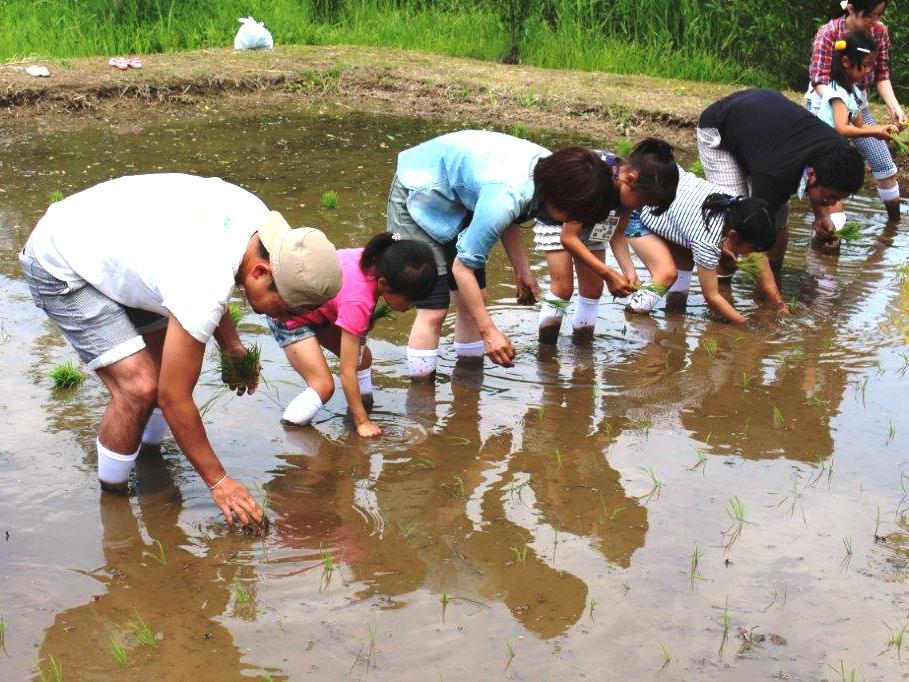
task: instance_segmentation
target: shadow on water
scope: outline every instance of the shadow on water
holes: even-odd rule
[[[16,140],[2,149],[14,161],[0,167],[0,274],[4,279],[0,317],[6,350],[0,407],[8,422],[0,465],[12,484],[0,500],[0,529],[12,528],[14,540],[0,545],[0,611],[9,623],[6,664],[22,678],[38,658],[62,661],[68,678],[113,676],[218,678],[383,675],[404,678],[575,674],[641,677],[658,671],[664,644],[685,677],[712,676],[733,660],[740,675],[796,674],[815,679],[841,658],[892,673],[898,663],[881,657],[876,626],[902,618],[890,586],[906,565],[905,464],[896,451],[904,418],[909,308],[904,232],[876,224],[874,201],[858,197],[849,207],[866,224],[863,239],[834,258],[810,251],[805,207],[798,207],[782,288],[795,314],[782,321],[763,311],[748,280],[737,276],[729,293],[753,319],[746,328],[712,323],[696,290],[685,312],[658,311],[644,318],[625,313],[620,303],[604,298],[594,341],[575,344],[566,329],[555,347],[537,345],[534,310],[517,306],[500,249],[490,261],[490,296],[496,320],[520,350],[514,369],[454,364],[448,327],[436,386],[409,385],[401,370],[410,315],[379,325],[370,342],[375,360],[376,420],[386,433],[375,443],[352,436],[339,390],[311,429],[284,429],[277,409],[300,389],[300,382],[253,313],[246,309],[240,333],[263,344],[268,394],[221,403],[204,417],[216,449],[240,480],[255,482],[274,522],[262,540],[226,535],[205,490],[178,453],[141,458],[138,488],[129,499],[97,495],[94,477],[94,428],[106,401],[95,378],[68,396],[50,392],[46,372],[73,353],[30,302],[15,256],[53,192],[71,192],[120,174],[182,170],[221,176],[253,190],[295,223],[321,226],[339,246],[359,245],[384,226],[384,203],[398,150],[443,131],[437,124],[378,117],[288,111],[198,123],[187,118]],[[737,627],[787,630],[786,656],[758,647],[743,657],[716,655],[722,605],[731,593]],[[732,495],[747,501],[748,519],[734,552],[723,551],[724,505]],[[790,487],[805,510],[801,520],[778,513],[772,492]],[[844,537],[856,538],[851,571],[830,567]],[[787,590],[794,607],[766,607],[768,584]],[[689,579],[691,548],[703,549],[705,581]],[[149,623],[156,640],[143,647],[132,632],[138,617]],[[803,485],[836,459],[837,471],[822,488]],[[880,542],[865,542],[877,506],[884,509]],[[129,664],[122,669],[111,651],[111,638],[125,645]],[[322,208],[319,197],[329,189],[340,194],[338,209]],[[842,604],[838,594],[865,594],[860,610]],[[196,392],[200,404],[218,390],[207,378]],[[545,287],[544,260],[530,254]],[[539,139],[550,146],[588,140]]]

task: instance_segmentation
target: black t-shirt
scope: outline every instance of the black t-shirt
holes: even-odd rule
[[[712,104],[702,113],[698,124],[700,128],[717,128],[721,137],[721,147],[732,154],[750,177],[752,186],[752,196],[766,200],[770,211],[773,215],[798,189],[805,167],[811,165],[812,160],[834,146],[848,146],[848,142],[833,128],[805,109],[774,90],[753,89],[734,93]]]

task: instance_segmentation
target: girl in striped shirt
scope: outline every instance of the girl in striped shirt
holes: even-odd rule
[[[736,310],[720,293],[716,268],[722,254],[735,258],[755,252],[767,252],[776,240],[776,230],[764,200],[729,196],[723,188],[681,169],[676,199],[665,213],[658,215],[648,207],[643,208],[641,219],[646,230],[642,235],[628,240],[637,253],[647,253],[646,265],[661,269],[678,268],[678,275],[670,291],[687,294],[693,265],[698,265],[698,277],[702,292],[711,310],[733,323],[744,323],[747,318]],[[784,314],[788,311],[773,282],[773,274],[763,257],[763,269],[757,277],[759,285],[771,304]],[[650,309],[660,300],[662,293],[655,287],[640,289],[651,302]]]

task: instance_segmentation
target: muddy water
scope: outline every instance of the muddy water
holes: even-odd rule
[[[906,622],[909,533],[903,500],[907,457],[909,287],[897,271],[909,252],[905,230],[882,229],[872,200],[856,199],[849,207],[866,223],[865,238],[833,260],[808,251],[805,206],[794,209],[795,235],[783,286],[796,314],[782,322],[759,312],[748,280],[735,280],[732,294],[754,318],[744,329],[708,321],[702,297],[694,295],[686,312],[634,319],[605,297],[592,345],[574,345],[566,334],[554,350],[537,348],[534,311],[516,306],[498,249],[490,277],[494,317],[520,348],[516,368],[454,366],[449,327],[437,386],[410,386],[403,376],[403,346],[410,318],[380,322],[371,342],[376,361],[377,417],[386,434],[374,443],[351,436],[340,390],[313,428],[290,430],[278,425],[279,409],[300,386],[258,317],[248,310],[240,332],[264,346],[269,391],[219,404],[206,416],[210,436],[226,467],[268,502],[274,530],[263,540],[227,534],[205,488],[169,440],[162,456],[142,457],[135,492],[129,498],[100,495],[94,475],[93,433],[105,400],[95,377],[68,395],[50,389],[50,367],[75,355],[29,299],[15,256],[53,191],[67,193],[124,173],[180,170],[219,175],[252,189],[294,222],[323,226],[340,246],[358,245],[384,226],[384,202],[397,150],[443,130],[424,122],[303,111],[221,119],[210,111],[208,121],[113,122],[75,136],[50,133],[7,136],[0,165],[0,417],[0,609],[5,627],[0,678],[23,679],[56,660],[66,679],[311,678],[441,679],[590,677],[596,679],[841,679],[831,666],[867,679],[895,679],[906,672],[886,626],[898,633]],[[318,197],[328,189],[340,193],[338,210],[321,209]],[[133,631],[141,618],[154,636],[150,646],[139,645]],[[200,403],[218,392],[209,374],[197,393]],[[743,524],[730,519],[731,498],[744,505]],[[123,667],[112,654],[112,639],[127,649]]]

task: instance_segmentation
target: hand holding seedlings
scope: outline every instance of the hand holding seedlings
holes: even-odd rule
[[[261,350],[258,345],[254,344],[249,346],[244,346],[228,351],[222,350],[219,354],[219,367],[222,379],[229,389],[236,392],[239,397],[246,393],[253,395],[259,383]]]
[[[233,530],[237,522],[243,527],[257,527],[266,531],[268,522],[262,508],[255,500],[246,487],[225,473],[222,478],[214,482],[210,487],[212,497],[224,515],[229,528]]]

